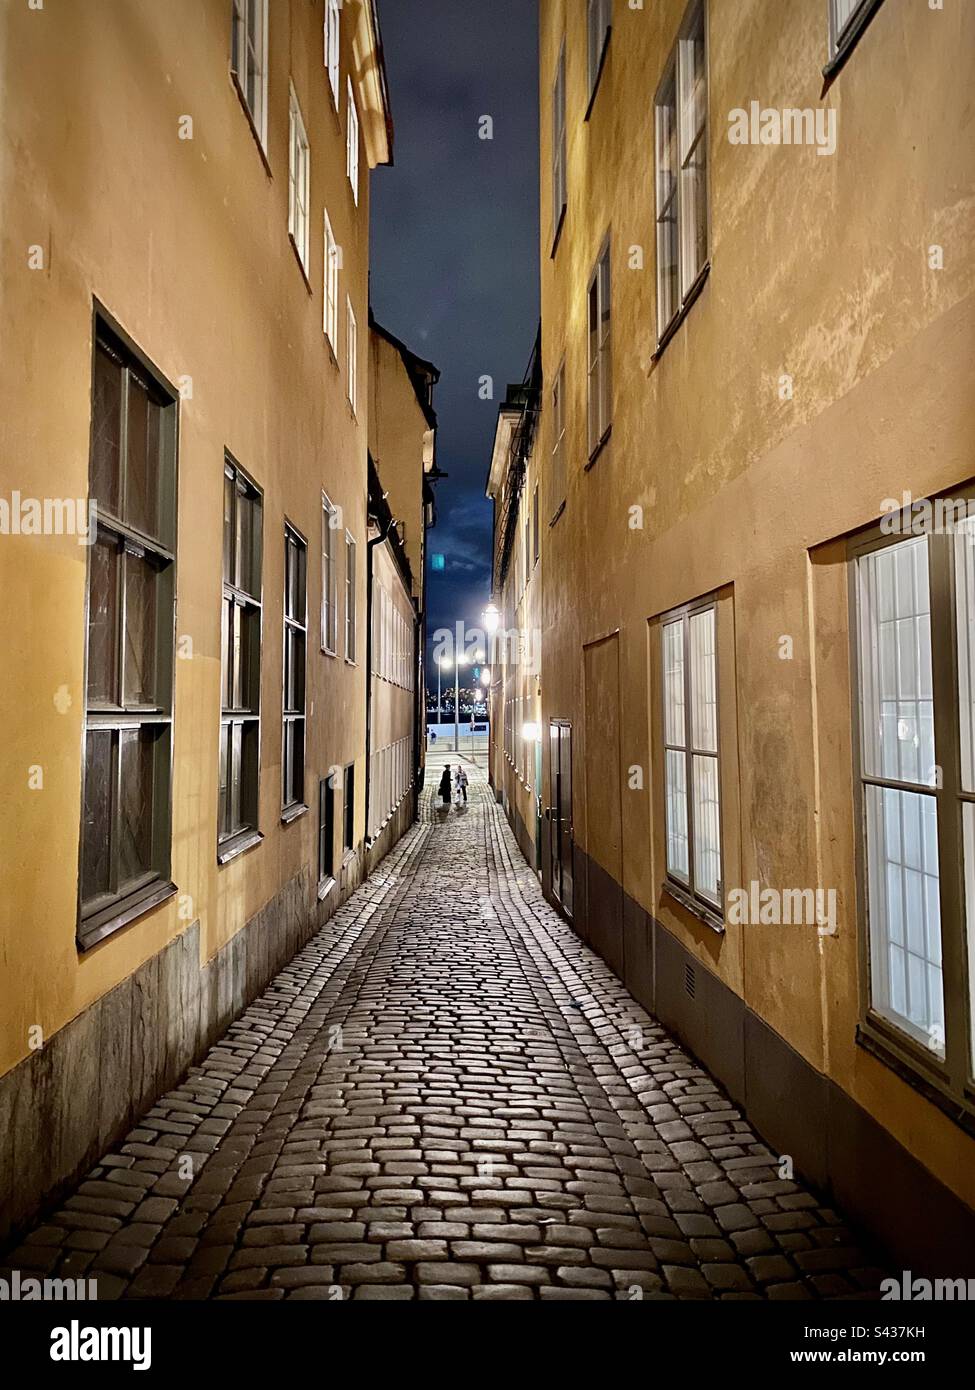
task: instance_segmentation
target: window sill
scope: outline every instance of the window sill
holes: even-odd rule
[[[349,868],[358,858],[356,849],[344,849],[341,867],[343,872]]]
[[[328,876],[319,883],[317,894],[317,898],[319,902],[324,901],[336,886],[337,880],[332,876]]]
[[[556,227],[555,228],[552,241],[551,258],[554,260],[561,240],[562,232],[567,213],[567,205],[563,204]]]
[[[596,75],[584,116],[584,122],[589,122],[599,90],[606,62],[609,45],[613,30],[612,24],[607,27]]]
[[[322,655],[332,658],[336,658],[338,654],[336,650],[323,645],[320,649]]]
[[[852,23],[827,64],[822,68],[822,75],[824,79],[823,96],[832,81],[845,65],[880,6],[884,0],[869,0],[856,20]]]
[[[857,1026],[856,1043],[890,1069],[904,1082],[919,1093],[969,1135],[975,1136],[975,1104],[970,1098],[960,1099],[948,1092],[933,1069],[926,1075],[923,1070],[925,1063],[920,1057],[912,1057],[908,1049],[902,1047],[889,1037],[873,1019],[869,1018]]]
[[[330,335],[326,330],[323,334],[329,358],[336,372],[340,370],[335,348]]]
[[[123,900],[114,902],[80,923],[77,934],[77,945],[80,952],[84,952],[103,941],[109,936],[134,922],[177,894],[177,886],[170,880],[155,880]]]
[[[230,71],[230,80],[246,118],[266,173],[269,178],[274,178],[264,144],[236,75],[231,69]]]
[[[666,880],[663,885],[663,891],[677,904],[718,935],[725,935],[725,923],[717,912],[707,907],[690,893],[670,880]]]
[[[593,467],[608,444],[612,434],[612,424],[610,424],[591,453],[585,468],[587,472]]]
[[[359,664],[355,658],[346,656],[344,659],[346,665],[354,668]]]
[[[559,504],[548,523],[550,528],[554,527],[562,516],[566,509],[566,501],[564,498]]]
[[[307,269],[296,241],[293,234],[289,230],[288,238],[298,264],[307,292],[311,296],[313,292]]]
[[[300,803],[295,803],[282,809],[280,820],[282,825],[288,825],[299,819],[308,812],[309,808],[306,804]]]
[[[263,841],[264,837],[258,829],[249,829],[218,843],[217,862],[221,866],[228,863]]]
[[[655,350],[651,357],[651,371],[659,360],[665,349],[677,332],[700,295],[709,276],[710,270],[710,261],[708,259],[689,290],[682,306],[679,311],[675,314],[659,339]]]

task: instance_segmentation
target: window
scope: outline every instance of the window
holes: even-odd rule
[[[232,0],[232,37],[231,70],[241,97],[249,113],[262,147],[267,147],[267,74],[268,6],[267,0]]]
[[[611,368],[611,316],[610,245],[607,240],[591,278],[588,291],[589,376],[588,391],[588,443],[590,460],[607,438],[611,425],[612,391]]]
[[[686,14],[677,44],[658,89],[655,105],[656,175],[657,329],[660,341],[700,283],[708,258],[707,147],[708,111],[704,6],[697,0]]]
[[[218,858],[227,858],[241,840],[249,841],[258,827],[261,654],[262,500],[260,492],[229,456],[225,460],[224,479],[222,655],[222,706],[219,771]]]
[[[318,878],[321,887],[334,877],[334,826],[335,792],[331,775],[319,780],[319,834],[318,857]]]
[[[350,78],[347,85],[347,174],[352,190],[354,202],[358,205],[359,185],[359,122],[352,83]]]
[[[566,47],[563,39],[558,62],[557,74],[553,92],[552,143],[552,185],[553,189],[552,232],[553,244],[557,240],[567,204],[567,153],[566,130]]]
[[[174,396],[132,350],[99,321],[94,352],[89,490],[97,509],[97,534],[89,556],[88,589],[86,730],[84,764],[79,943],[86,948],[175,890],[168,880],[170,868],[170,772],[175,609],[176,407]]]
[[[713,600],[667,617],[662,624],[665,788],[666,862],[667,874],[707,909],[721,914],[723,899],[720,822],[717,702],[716,607]]]
[[[323,328],[333,351],[337,355],[338,347],[339,279],[341,265],[341,251],[335,239],[327,212],[324,215],[324,307]]]
[[[540,552],[539,507],[539,491],[537,483],[533,493],[532,512],[532,563],[533,567],[538,563]]]
[[[305,541],[295,529],[285,525],[283,695],[282,804],[284,816],[304,810],[305,688],[305,668],[307,629],[306,604],[306,571],[307,549]]]
[[[351,299],[347,299],[347,366],[348,398],[354,413],[357,409],[357,368],[358,346],[356,317],[352,306]]]
[[[337,619],[338,613],[336,537],[340,526],[340,516],[337,509],[323,492],[322,499],[322,575],[321,644],[323,651],[334,655],[337,651]]]
[[[343,834],[343,851],[347,854],[352,851],[355,841],[355,763],[346,766],[344,774]]]
[[[309,266],[309,218],[310,156],[308,140],[296,95],[292,86],[290,94],[289,215],[289,231],[302,266],[307,277]]]
[[[832,60],[843,57],[853,48],[866,25],[882,0],[829,0],[829,24],[830,56]]]
[[[328,75],[329,85],[334,105],[338,110],[339,100],[340,23],[340,8],[341,0],[326,0],[326,12],[324,30],[324,60]]]
[[[356,610],[356,542],[351,533],[346,532],[346,618],[345,651],[346,661],[355,662],[356,658],[357,615]]]
[[[588,0],[588,82],[590,104],[595,93],[601,72],[605,50],[610,33],[612,17],[612,0]]]
[[[565,500],[565,466],[564,451],[565,429],[565,361],[563,357],[556,373],[552,394],[552,430],[553,442],[552,449],[550,510],[553,517]]]
[[[866,1014],[868,1028],[952,1098],[972,1110],[975,955],[975,520],[973,503],[959,499],[960,513],[947,528],[921,530],[907,538],[862,542],[855,563],[857,677],[860,727],[858,779],[866,914]]]

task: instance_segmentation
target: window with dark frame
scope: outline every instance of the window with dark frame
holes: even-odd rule
[[[533,492],[532,510],[532,559],[533,567],[538,564],[540,553],[539,501],[539,489],[537,483]]]
[[[105,323],[97,321],[95,334],[89,491],[97,510],[97,534],[89,555],[88,590],[86,735],[84,763],[78,937],[85,948],[174,890],[170,882],[171,768],[174,651],[177,408],[175,396]]]
[[[975,1002],[971,993],[975,979],[975,731],[975,500],[958,497],[938,501],[949,524],[919,524],[915,516],[906,533],[874,534],[852,544],[857,700],[857,807],[864,920],[861,933],[862,1015],[867,1034],[891,1057],[947,1097],[953,1114],[959,1105],[975,1117]]]
[[[553,440],[551,466],[551,495],[549,505],[550,516],[554,517],[565,501],[565,467],[564,450],[565,428],[565,361],[563,356],[556,373],[552,393],[552,434]]]
[[[663,342],[669,330],[694,293],[708,263],[709,247],[708,177],[707,164],[708,111],[706,32],[704,0],[694,0],[685,15],[677,43],[665,69],[655,100],[657,323],[658,341]]]
[[[333,778],[331,774],[319,780],[319,835],[318,858],[318,877],[320,887],[334,877],[334,834],[336,789],[333,784]]]
[[[717,701],[717,605],[712,599],[669,614],[661,623],[662,650],[666,875],[713,917],[723,916],[718,714]]]
[[[262,605],[262,495],[229,455],[225,456],[224,483],[221,719],[218,836],[218,856],[258,830]]]
[[[347,854],[351,852],[354,846],[355,838],[355,763],[346,766],[343,781],[343,851]]]
[[[232,12],[231,69],[239,91],[250,116],[262,147],[267,145],[267,57],[268,35],[268,0],[231,0]]]
[[[282,699],[283,732],[282,747],[282,811],[285,816],[304,809],[305,701],[305,678],[307,631],[306,567],[307,549],[304,539],[292,526],[285,525],[284,623]]]
[[[554,244],[560,230],[567,204],[567,145],[566,122],[566,44],[563,38],[559,56],[552,100],[552,178],[553,200],[551,237]]]
[[[843,58],[855,45],[873,12],[878,8],[882,0],[828,0],[829,18],[829,54],[831,63]]]
[[[587,27],[588,71],[588,87],[590,104],[595,93],[601,73],[605,51],[609,36],[612,22],[612,0],[588,0]]]
[[[588,447],[591,460],[607,438],[611,426],[612,412],[610,243],[607,238],[591,277],[588,289]]]

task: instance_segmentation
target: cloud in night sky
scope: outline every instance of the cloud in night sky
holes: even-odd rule
[[[429,575],[429,632],[462,618],[476,625],[491,590],[491,506],[484,495],[499,405],[508,382],[523,379],[538,323],[538,180],[537,9],[534,0],[378,0],[395,130],[395,166],[375,171],[372,183],[371,300],[378,320],[442,370],[437,392],[439,466],[451,476],[438,485],[438,528],[430,535],[430,550],[446,556],[446,571]],[[484,374],[494,379],[494,401],[480,401],[477,384]],[[478,139],[479,120],[486,114],[494,120],[494,140]]]

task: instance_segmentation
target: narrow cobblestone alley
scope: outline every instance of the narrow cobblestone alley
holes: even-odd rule
[[[439,810],[432,800],[442,758],[428,772],[422,821],[208,1055],[5,1261],[10,1270],[97,1279],[99,1298],[282,1298],[447,1299],[814,1298],[872,1296],[881,1275],[836,1214],[795,1182],[779,1180],[776,1160],[726,1098],[546,904],[480,771],[472,768],[470,807]]]

